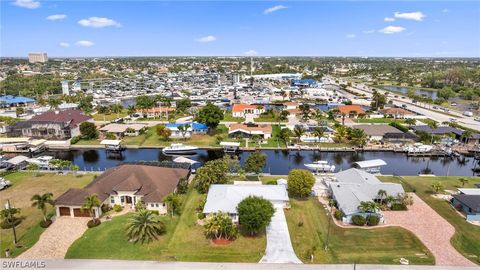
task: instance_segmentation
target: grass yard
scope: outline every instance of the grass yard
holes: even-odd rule
[[[122,118],[128,116],[127,110],[121,110],[123,111],[119,113],[101,114],[100,113],[94,114],[92,116],[95,121],[110,121],[114,120],[118,118]]]
[[[409,260],[411,264],[434,264],[434,258],[420,240],[407,230],[397,227],[390,227],[371,229],[347,229],[338,227],[332,222],[330,226],[329,247],[327,253],[324,249],[327,237],[328,225],[329,221],[325,210],[321,204],[316,198],[311,198],[306,200],[299,200],[291,199],[290,201],[292,208],[285,211],[290,234],[294,249],[298,257],[305,263],[309,263],[312,250],[314,255],[313,263],[321,263],[336,264],[340,263],[383,264],[399,264],[399,259],[403,257]]]
[[[353,121],[357,123],[365,123],[382,124],[389,124],[393,122],[403,123],[406,121],[403,119],[385,118],[368,118],[364,119],[354,119]]]
[[[105,222],[100,226],[89,230],[69,248],[65,258],[131,259],[174,261],[230,262],[258,262],[263,255],[267,243],[264,235],[254,238],[241,236],[229,245],[225,246],[217,246],[212,244],[204,236],[203,228],[196,224],[197,216],[196,209],[203,196],[191,188],[186,196],[183,207],[181,216],[172,218],[166,216],[162,217],[167,226],[167,233],[152,243],[143,245],[139,243],[135,244],[128,241],[125,232],[126,223],[131,214],[113,218],[110,222]]]
[[[433,192],[431,186],[436,181],[441,182],[446,190],[451,190],[455,191],[461,185],[458,179],[462,177],[431,177],[407,176],[403,177],[379,177],[381,181],[402,183],[406,191],[411,191],[415,190],[416,194],[451,224],[455,227],[456,231],[455,235],[451,240],[452,245],[463,255],[475,263],[480,264],[480,226],[476,226],[467,222],[463,216],[459,215],[457,211],[451,206],[449,202],[432,197]],[[479,177],[463,177],[470,181],[464,187],[473,187],[473,184],[480,182]]]
[[[227,110],[228,111],[225,111],[223,120],[221,121],[226,122],[235,122],[240,123],[244,121],[245,119],[241,117],[233,117],[231,111]]]
[[[26,217],[16,228],[18,241],[22,248],[14,248],[13,243],[13,238],[12,229],[0,229],[0,239],[1,249],[0,256],[5,257],[5,249],[9,248],[13,257],[17,256],[35,244],[40,236],[44,229],[38,225],[42,219],[42,215],[40,210],[31,206],[31,197],[36,194],[43,194],[48,192],[53,193],[55,199],[70,188],[82,188],[93,180],[93,174],[81,175],[76,176],[72,175],[59,175],[52,173],[43,173],[39,174],[23,172],[15,172],[4,177],[12,182],[12,187],[1,192],[2,204],[9,198],[12,205],[17,208],[21,208],[20,216]],[[48,211],[53,213],[53,207],[49,206]]]

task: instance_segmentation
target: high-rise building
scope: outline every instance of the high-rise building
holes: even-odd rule
[[[30,63],[34,63],[38,62],[43,63],[48,61],[47,53],[41,52],[33,52],[28,54],[28,59]]]

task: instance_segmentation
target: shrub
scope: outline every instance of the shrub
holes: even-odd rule
[[[297,223],[298,228],[299,227],[303,227],[304,223],[305,222],[301,221]]]
[[[206,217],[205,213],[201,212],[200,211],[197,215],[198,219],[202,220],[203,219]]]
[[[367,225],[370,226],[374,226],[378,225],[380,221],[380,217],[376,215],[369,215],[366,220]]]
[[[266,226],[270,223],[271,219],[274,214],[275,210],[271,202],[260,197],[253,196],[249,196],[238,204],[237,209],[238,214],[239,218],[239,223],[245,231],[251,235],[254,235],[265,229]]]
[[[114,204],[116,205],[113,206],[113,210],[116,212],[121,212],[123,208],[121,205]]]
[[[185,194],[187,192],[188,188],[188,179],[186,177],[181,177],[177,186],[177,193],[181,194]]]
[[[393,203],[391,206],[391,210],[396,211],[400,211],[407,210],[407,205],[403,203]]]
[[[75,144],[79,142],[81,138],[81,136],[74,136],[76,137],[72,137],[70,141],[72,143],[70,144]]]
[[[234,240],[238,235],[238,230],[236,226],[228,215],[227,213],[217,212],[219,213],[214,213],[210,214],[206,217],[204,227],[205,231],[205,235],[209,238],[219,239],[221,238],[229,240]]]
[[[94,219],[96,220],[89,220],[87,224],[88,229],[89,228],[92,228],[97,226],[101,224],[101,221],[98,219]]]
[[[288,176],[288,191],[291,196],[298,197],[305,197],[309,195],[313,186],[315,182],[315,178],[310,171],[299,169],[291,170]]]
[[[112,211],[112,207],[110,205],[106,204],[102,204],[101,209],[102,213],[105,213],[110,211],[111,209]]]
[[[353,224],[359,226],[364,226],[366,221],[365,217],[361,215],[356,215],[352,216],[352,220],[351,218]]]
[[[270,185],[277,185],[277,181],[275,180],[270,180],[265,184]]]
[[[40,226],[43,228],[47,228],[52,224],[52,220],[50,219],[45,220],[47,221],[42,220],[40,223]]]
[[[343,211],[338,209],[334,212],[334,218],[338,220],[341,220],[345,215]]]
[[[4,221],[0,222],[0,228],[3,229],[11,229],[12,227],[12,223],[11,223],[6,220],[2,220]],[[23,219],[21,218],[16,218],[13,223],[14,223],[16,227],[17,226],[21,223]]]
[[[107,139],[111,140],[115,140],[116,138],[116,136],[115,135],[111,133],[107,133],[106,138]]]
[[[160,212],[157,210],[149,210],[150,212],[156,215],[160,215]]]

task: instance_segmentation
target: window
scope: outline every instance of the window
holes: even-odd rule
[[[110,203],[113,204],[115,203],[115,198],[116,197],[112,196],[110,198]]]
[[[157,202],[155,205],[158,209],[159,205]]]
[[[154,207],[154,204],[152,203],[149,205],[152,207]]]
[[[167,205],[164,203],[161,205],[164,207]]]
[[[121,203],[123,204],[125,200],[123,195],[121,198]]]

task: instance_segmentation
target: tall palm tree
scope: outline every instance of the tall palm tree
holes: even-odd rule
[[[50,109],[58,109],[59,105],[60,107],[61,101],[62,100],[58,99],[50,98],[47,102],[50,107]]]
[[[294,129],[293,134],[294,132],[294,136],[298,138],[298,140],[299,142],[301,137],[305,132],[304,128],[300,126],[296,126]]]
[[[340,126],[336,128],[335,133],[335,138],[336,142],[340,142],[341,143],[345,142],[345,141],[347,137],[347,130],[345,126]]]
[[[387,196],[387,191],[383,189],[379,189],[377,193],[378,197],[380,197],[380,203],[383,204],[384,202],[384,200]]]
[[[312,132],[314,136],[318,138],[319,140],[320,142],[320,140],[323,136],[324,135],[324,131],[323,128],[319,127],[315,127],[317,128],[314,128],[313,132]]]
[[[35,207],[41,210],[43,217],[45,223],[47,220],[46,212],[47,210],[47,206],[49,203],[52,207],[54,205],[54,201],[52,200],[53,194],[51,193],[46,193],[41,195],[37,194],[33,195],[31,199],[32,203],[32,207]]]
[[[468,143],[469,139],[472,135],[472,132],[468,130],[465,130],[462,134],[461,136],[462,140],[462,142],[467,143]]]
[[[368,138],[368,137],[364,131],[360,129],[358,129],[354,128],[350,130],[350,135],[351,143],[356,146],[358,147],[362,147],[366,145]]]
[[[410,127],[414,125],[415,125],[416,121],[416,120],[412,118],[409,118],[405,119],[405,124],[409,125]]]
[[[158,239],[158,236],[166,232],[166,227],[161,221],[158,215],[151,211],[143,209],[136,213],[129,221],[127,228],[127,235],[130,240],[136,243],[136,242],[140,241],[142,244],[146,242],[147,243]]]
[[[343,112],[341,113],[342,125],[344,125],[346,116],[347,114]]]
[[[358,211],[359,210],[366,213],[371,213],[376,212],[379,208],[378,204],[372,201],[362,201],[358,207]]]
[[[444,187],[442,183],[437,181],[438,182],[435,182],[431,185],[433,190],[434,190],[435,195],[436,194],[440,191],[443,190]]]
[[[99,199],[97,194],[92,194],[84,198],[85,199],[84,204],[83,204],[81,209],[84,210],[84,209],[88,210],[89,213],[92,218],[93,221],[96,221],[96,217],[95,214],[94,209],[99,207],[101,206],[101,202]]]
[[[135,113],[136,111],[136,107],[133,105],[129,105],[127,109],[128,114],[130,115]]]

